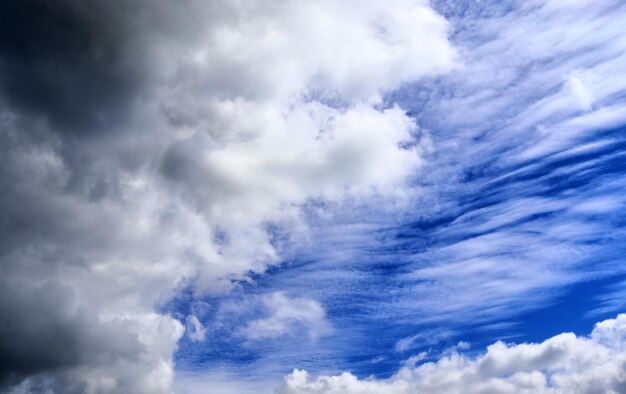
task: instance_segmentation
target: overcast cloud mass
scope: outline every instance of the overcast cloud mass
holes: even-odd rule
[[[0,10],[0,393],[163,393],[626,393],[626,290],[626,192],[626,5],[618,0],[445,1],[441,0],[336,1],[124,0],[4,0]]]

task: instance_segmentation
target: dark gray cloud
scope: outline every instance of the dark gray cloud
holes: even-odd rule
[[[0,179],[0,354],[0,390],[22,382],[23,392],[81,393],[92,390],[106,391],[106,382],[99,388],[90,388],[98,379],[115,378],[115,387],[108,391],[152,392],[137,383],[159,363],[160,358],[139,335],[146,331],[110,312],[107,318],[103,313],[111,301],[89,299],[87,289],[97,298],[117,287],[112,277],[98,279],[90,276],[95,262],[107,261],[132,245],[122,209],[124,179],[145,165],[147,156],[143,149],[136,149],[148,133],[130,134],[128,130],[138,97],[142,93],[150,74],[140,42],[145,37],[131,14],[137,11],[129,2],[28,1],[4,1],[0,7]],[[170,357],[173,344],[166,341],[166,360]]]
[[[75,133],[111,132],[114,124],[127,117],[132,109],[132,103],[142,85],[147,68],[143,64],[140,45],[133,45],[133,28],[128,22],[128,12],[133,10],[124,2],[116,1],[109,5],[98,1],[81,2],[70,0],[57,1],[33,0],[22,1],[9,0],[3,3],[0,18],[0,75],[5,100],[15,109],[31,116],[40,116],[51,122],[56,132]]]
[[[0,282],[0,384],[6,386],[19,382],[24,377],[44,372],[76,367],[80,365],[105,365],[121,358],[131,361],[138,362],[144,347],[135,336],[116,330],[115,324],[104,324],[99,321],[96,313],[81,305],[73,288],[55,281],[46,281],[39,283],[13,279],[10,283],[4,280]],[[111,338],[115,338],[114,342],[107,342]]]

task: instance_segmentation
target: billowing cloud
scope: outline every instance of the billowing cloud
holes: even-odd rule
[[[257,319],[250,322],[244,327],[242,334],[247,338],[251,340],[257,340],[269,338],[276,338],[290,334],[294,330],[305,330],[309,336],[313,339],[329,331],[330,327],[326,319],[325,312],[322,306],[314,300],[299,298],[289,298],[284,293],[277,292],[264,297],[263,302],[268,312],[268,316],[263,318]]]
[[[539,343],[521,344],[509,344],[498,342],[488,347],[486,353],[475,358],[457,353],[442,358],[434,362],[427,362],[420,365],[404,367],[387,380],[360,379],[349,373],[333,376],[321,376],[311,380],[306,371],[296,370],[285,378],[285,385],[276,392],[283,394],[349,394],[456,393],[543,393],[547,394],[568,393],[618,393],[626,391],[626,315],[622,314],[615,318],[598,323],[589,337],[579,337],[571,333],[563,333]]]
[[[300,207],[315,199],[330,202],[361,201],[370,196],[401,196],[407,176],[420,165],[420,129],[398,106],[382,105],[382,95],[411,80],[452,70],[456,63],[455,51],[447,40],[447,22],[423,1],[361,2],[256,1],[251,3],[190,1],[182,5],[163,1],[7,1],[0,6],[0,180],[0,262],[0,385],[28,392],[48,389],[60,393],[169,393],[174,372],[172,354],[184,330],[182,324],[171,316],[157,313],[159,306],[183,286],[192,286],[196,292],[221,291],[281,260],[277,231],[294,237],[307,231]],[[323,310],[313,303],[302,301],[309,314],[295,318],[279,306],[268,319],[289,325],[293,319],[307,324],[323,320]],[[205,334],[199,320],[192,316],[187,320],[188,336],[200,341]]]

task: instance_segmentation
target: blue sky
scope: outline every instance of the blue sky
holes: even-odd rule
[[[623,305],[626,299],[626,3],[616,0],[443,1],[412,0],[204,2],[66,0],[53,5],[26,0],[0,4],[0,186],[0,357],[0,391],[10,393],[244,394],[563,393],[626,392],[626,317]]]

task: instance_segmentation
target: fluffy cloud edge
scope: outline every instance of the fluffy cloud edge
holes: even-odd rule
[[[423,363],[417,366],[406,365],[389,379],[360,379],[348,372],[332,376],[321,376],[311,379],[307,371],[296,369],[284,378],[284,385],[276,390],[276,394],[362,394],[477,393],[534,393],[549,394],[572,393],[588,394],[601,392],[606,393],[626,392],[626,314],[620,314],[615,318],[597,323],[589,336],[578,336],[572,333],[561,333],[540,343],[507,344],[499,341],[487,347],[486,352],[474,357],[455,352],[436,361]]]

